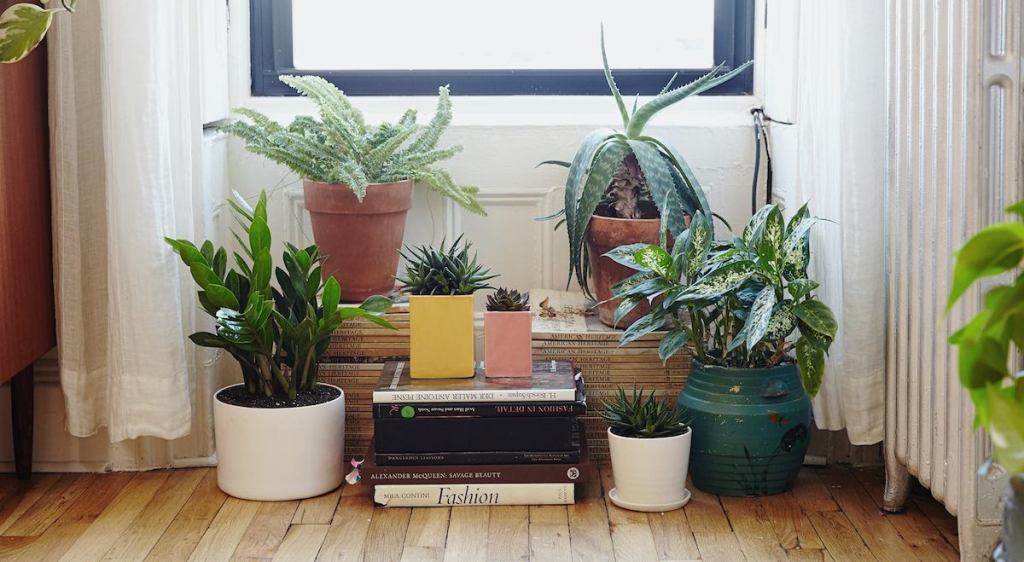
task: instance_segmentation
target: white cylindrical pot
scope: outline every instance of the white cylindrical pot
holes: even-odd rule
[[[297,500],[321,495],[338,488],[344,477],[344,392],[338,389],[341,394],[333,400],[321,404],[291,408],[251,408],[233,405],[214,399],[214,417],[218,464],[217,468],[218,486],[227,494],[242,499],[264,501]]]
[[[620,507],[640,511],[666,511],[683,507],[691,495],[686,488],[686,482],[692,432],[688,429],[685,433],[671,437],[653,438],[635,438],[618,436],[609,429],[608,438],[615,488],[610,493],[611,500]]]

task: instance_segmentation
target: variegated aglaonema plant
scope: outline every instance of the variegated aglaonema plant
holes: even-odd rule
[[[823,382],[826,355],[836,334],[837,323],[831,309],[813,295],[818,283],[808,278],[807,269],[810,256],[809,231],[818,219],[812,216],[804,204],[787,223],[777,204],[762,207],[751,219],[740,236],[731,241],[713,241],[710,219],[702,211],[695,214],[689,228],[668,248],[663,239],[662,245],[635,244],[622,246],[605,255],[638,272],[612,288],[614,296],[622,300],[614,315],[617,322],[643,301],[652,301],[651,311],[629,327],[620,337],[623,345],[658,329],[668,329],[659,346],[659,357],[664,361],[687,346],[702,364],[738,368],[767,368],[786,362],[795,354],[804,388],[813,398]]]
[[[587,282],[590,266],[584,238],[594,212],[616,218],[634,219],[660,217],[671,233],[677,237],[686,229],[687,219],[699,211],[706,216],[712,216],[703,190],[684,157],[667,141],[645,132],[645,127],[657,113],[690,96],[699,94],[726,82],[746,70],[752,61],[725,72],[725,65],[716,66],[708,73],[685,85],[672,89],[675,75],[655,98],[639,106],[635,100],[630,112],[608,65],[602,29],[601,50],[605,77],[620,113],[623,129],[602,128],[592,131],[584,138],[571,162],[552,160],[543,163],[568,167],[563,210],[545,219],[562,218],[566,226],[570,248],[570,282],[573,275],[585,293],[590,294]],[[657,210],[649,214],[645,209]]]

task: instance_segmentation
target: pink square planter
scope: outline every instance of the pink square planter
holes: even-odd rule
[[[529,311],[504,312],[500,311],[485,311],[484,316],[485,354],[485,373],[487,377],[532,377],[532,366],[531,315]]]

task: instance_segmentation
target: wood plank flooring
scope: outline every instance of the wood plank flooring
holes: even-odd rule
[[[29,482],[19,482],[9,474],[0,474],[0,560],[183,560],[494,561],[527,560],[545,561],[762,560],[900,560],[958,560],[955,519],[924,493],[913,496],[904,514],[884,515],[878,510],[884,478],[880,469],[853,469],[839,466],[821,469],[804,468],[792,492],[768,498],[721,498],[692,489],[694,498],[684,509],[662,514],[635,513],[617,508],[600,493],[613,485],[611,471],[604,467],[587,486],[589,492],[573,506],[429,508],[374,508],[365,487],[346,487],[321,497],[302,501],[271,503],[249,502],[225,496],[217,487],[214,469],[190,469],[114,474],[38,474]]]

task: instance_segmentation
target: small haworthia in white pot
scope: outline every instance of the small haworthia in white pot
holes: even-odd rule
[[[685,488],[692,431],[681,419],[679,411],[670,406],[666,401],[658,400],[653,391],[645,397],[643,390],[634,388],[631,397],[620,387],[616,396],[605,404],[605,410],[602,415],[608,425],[608,437],[615,487],[609,493],[610,500],[620,507],[636,511],[661,512],[677,509],[685,505],[690,498],[690,492]]]
[[[223,349],[240,363],[243,382],[220,389],[214,397],[214,418],[218,460],[218,485],[226,494],[245,499],[267,501],[302,499],[323,494],[339,487],[344,476],[344,395],[341,389],[317,382],[318,360],[326,350],[333,332],[347,319],[361,317],[387,328],[395,329],[380,316],[392,306],[390,299],[380,296],[369,297],[359,307],[340,307],[341,287],[333,276],[322,282],[319,252],[315,245],[300,249],[288,243],[282,256],[284,266],[273,271],[278,286],[272,286],[271,232],[268,226],[266,193],[262,193],[256,207],[250,207],[240,196],[228,201],[242,230],[235,235],[241,246],[229,268],[227,251],[207,241],[198,247],[187,240],[166,239],[168,244],[179,254],[199,288],[198,298],[204,310],[216,319],[216,332],[197,332],[189,337],[196,345]]]

